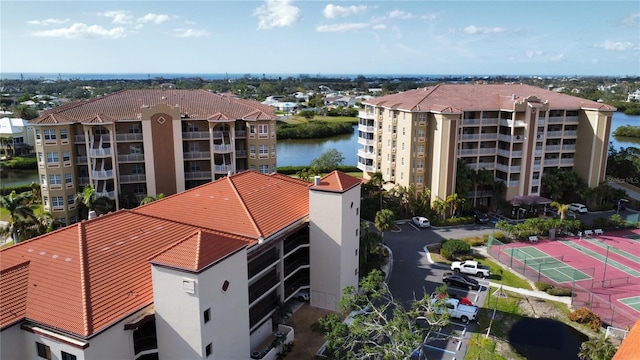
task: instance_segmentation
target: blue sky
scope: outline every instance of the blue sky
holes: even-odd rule
[[[640,2],[636,0],[621,1],[321,1],[266,0],[260,1],[12,1],[0,0],[0,72],[97,73],[214,73],[359,74],[608,75],[640,75]]]

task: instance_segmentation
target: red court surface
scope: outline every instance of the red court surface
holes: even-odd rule
[[[555,240],[542,239],[536,243],[522,242],[506,244],[502,251],[499,260],[506,264],[510,263],[516,271],[518,265],[529,279],[551,282],[558,282],[560,286],[574,288],[572,302],[573,308],[586,307],[599,314],[604,323],[618,327],[632,326],[640,316],[640,229],[604,233],[583,238],[573,237],[562,237]],[[508,255],[515,248],[516,254],[528,254],[532,256],[541,256],[541,251],[550,257],[559,258],[563,260],[542,265],[522,265],[522,256]],[[570,274],[575,281],[566,279],[561,281],[550,275],[554,267],[560,267],[564,273]]]

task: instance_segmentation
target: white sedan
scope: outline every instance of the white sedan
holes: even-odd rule
[[[568,205],[568,210],[569,210],[580,213],[587,213],[588,211],[587,207],[583,204],[577,203],[572,203]]]
[[[417,226],[421,228],[429,228],[430,226],[430,221],[426,217],[418,216],[417,216],[412,218],[412,222]]]

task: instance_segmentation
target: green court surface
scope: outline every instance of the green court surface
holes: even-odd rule
[[[628,274],[635,277],[640,277],[640,272],[629,268],[629,267],[611,259],[607,259],[606,255],[602,255],[591,250],[583,247],[576,243],[571,241],[560,241],[560,243],[580,251],[590,256],[608,264],[608,265]],[[609,250],[613,249],[611,246]]]
[[[620,302],[640,312],[640,296],[635,296],[637,297],[632,297],[620,299],[617,300],[620,301]]]
[[[640,241],[640,235],[627,235],[624,237],[631,239],[631,240]]]
[[[638,263],[638,268],[640,268],[640,257],[629,253],[625,251],[609,246],[609,251],[617,254],[630,260]],[[593,244],[605,249],[607,248],[607,245],[600,241],[596,240],[592,238],[583,238],[583,240],[585,240]]]
[[[527,246],[523,247],[504,249],[503,252],[509,255],[513,258],[525,264],[532,269],[540,273],[544,276],[558,283],[562,283],[591,279],[591,276],[584,273],[536,248]]]

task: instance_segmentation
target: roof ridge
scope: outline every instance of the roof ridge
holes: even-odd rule
[[[93,326],[92,321],[90,321],[91,308],[90,295],[90,286],[87,256],[88,249],[87,248],[85,222],[81,222],[77,224],[78,229],[79,249],[80,273],[81,287],[83,328],[84,332],[84,335],[93,333]]]
[[[244,199],[240,194],[234,182],[232,181],[230,176],[225,177],[229,183],[230,183],[232,191],[236,194],[236,197],[240,200],[243,209],[250,219],[252,223],[254,228],[260,236],[261,238],[264,235],[260,228],[259,228],[255,219],[252,214],[249,210],[247,205],[246,204]]]
[[[183,243],[188,240],[195,235],[203,231],[200,229],[194,229],[194,231],[189,235],[185,236],[181,239],[177,240],[174,242],[157,251],[157,252],[151,255],[147,258],[147,261],[151,261],[156,257],[169,250]],[[142,215],[147,215],[145,214],[139,214]],[[165,220],[167,219],[162,219]],[[189,224],[184,224],[187,225]]]
[[[202,230],[198,229],[194,235],[197,237],[196,240],[196,251],[193,261],[194,259],[194,268],[198,268],[201,263],[201,259],[200,258],[201,254],[202,238]]]

